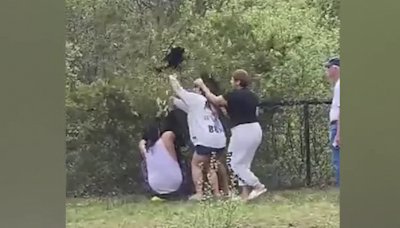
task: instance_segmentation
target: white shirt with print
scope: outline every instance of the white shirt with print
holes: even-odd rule
[[[181,89],[177,95],[181,98],[180,99],[174,98],[174,105],[187,113],[187,118],[191,140],[194,145],[199,145],[207,147],[216,148],[222,148],[226,147],[226,138],[224,130],[221,121],[217,118],[214,115],[210,108],[206,106],[207,99],[203,96],[199,94],[191,92]]]

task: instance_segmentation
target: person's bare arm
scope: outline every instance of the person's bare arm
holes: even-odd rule
[[[176,155],[174,140],[175,142],[175,134],[171,131],[167,131],[162,134],[161,138],[169,154],[176,160],[177,160],[177,153]]]
[[[204,92],[206,97],[209,101],[215,105],[220,106],[227,106],[227,102],[222,95],[217,96],[212,93],[207,86],[205,86],[205,85],[201,87],[202,91]]]
[[[227,111],[228,110],[224,107],[221,107],[222,114],[225,116],[228,116]]]
[[[227,102],[223,96],[221,95],[217,96],[211,92],[209,88],[206,86],[202,80],[203,79],[196,79],[195,82],[196,85],[200,87],[200,88],[204,93],[207,99],[213,104],[217,106],[227,106]]]
[[[146,140],[142,139],[141,141],[140,139],[139,146],[139,151],[143,157],[145,157],[146,149]]]

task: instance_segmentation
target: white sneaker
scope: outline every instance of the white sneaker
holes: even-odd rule
[[[202,196],[201,194],[196,194],[192,195],[189,199],[191,201],[201,201],[203,197]]]
[[[267,192],[267,189],[263,184],[261,188],[254,188],[249,195],[247,199],[248,200],[252,200],[260,196],[266,192]]]

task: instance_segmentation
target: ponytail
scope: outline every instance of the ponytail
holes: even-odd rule
[[[145,144],[146,151],[149,151],[150,148],[154,146],[157,141],[159,140],[160,136],[160,132],[159,128],[157,124],[153,123],[153,124],[148,125],[145,129],[143,136],[143,139],[146,140],[146,146]]]

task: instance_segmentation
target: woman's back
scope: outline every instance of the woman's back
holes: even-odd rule
[[[225,147],[226,143],[226,138],[222,124],[218,117],[214,113],[211,106],[207,105],[207,99],[202,95],[192,92],[184,92],[186,100],[182,100],[184,104],[180,105],[178,101],[174,101],[177,107],[186,105],[187,113],[187,119],[191,140],[194,145],[199,145],[214,148],[221,148]],[[191,102],[186,102],[188,99]]]
[[[153,146],[149,148],[147,152],[144,154],[145,158],[148,175],[148,181],[151,188],[156,192],[160,194],[166,194],[171,193],[179,189],[183,179],[180,167],[178,161],[171,156],[166,147],[163,141],[162,136]]]

